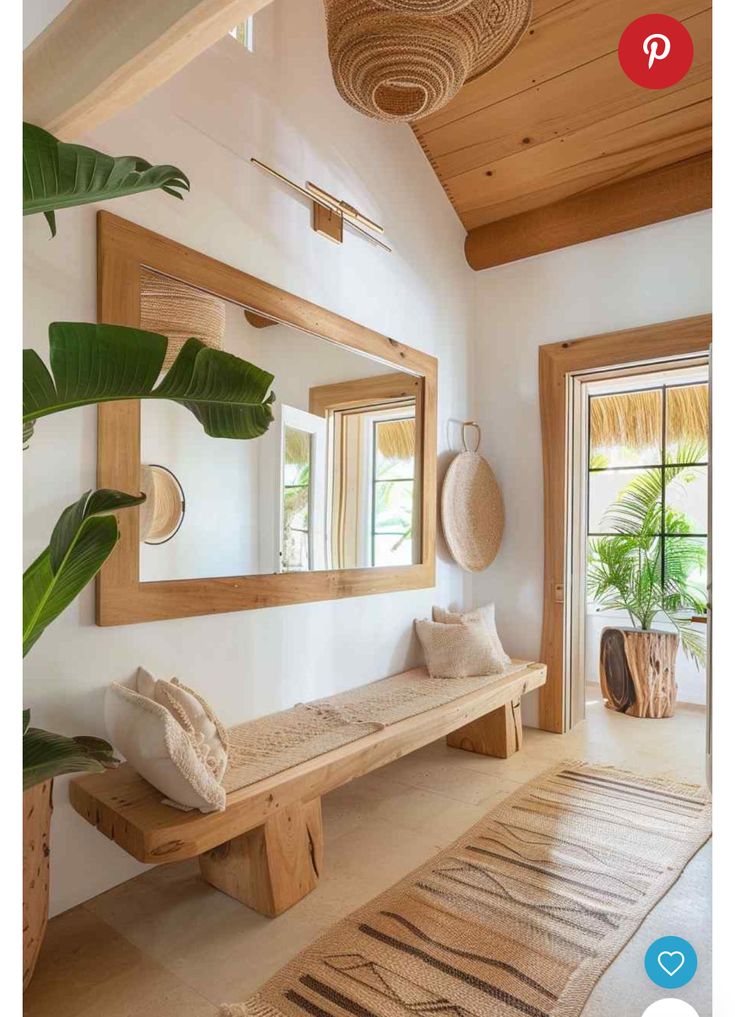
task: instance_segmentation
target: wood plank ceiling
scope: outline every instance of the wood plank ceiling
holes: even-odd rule
[[[711,3],[706,0],[658,0],[653,9],[683,21],[693,38],[695,55],[691,70],[679,84],[659,92],[638,87],[624,74],[618,63],[617,46],[621,33],[631,21],[652,9],[642,0],[535,0],[532,22],[522,41],[502,65],[465,86],[447,107],[413,125],[413,130],[469,234],[466,249],[471,266],[482,268],[596,236],[709,207],[711,182]]]

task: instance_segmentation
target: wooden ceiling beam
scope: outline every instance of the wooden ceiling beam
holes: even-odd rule
[[[711,208],[712,202],[712,157],[707,153],[657,169],[651,172],[566,198],[557,202],[475,228],[468,233],[465,244],[465,255],[471,268],[481,270],[577,244]]]
[[[138,100],[170,78],[186,64],[272,0],[103,0],[72,0],[24,52],[24,119],[43,127],[63,140],[74,140]]]

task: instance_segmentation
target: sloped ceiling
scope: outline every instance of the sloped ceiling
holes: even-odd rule
[[[664,188],[675,191],[675,215],[706,205],[711,139],[711,3],[700,0],[658,0],[654,10],[682,20],[693,37],[695,53],[692,69],[678,85],[659,91],[637,87],[620,69],[616,50],[621,33],[632,20],[651,10],[639,0],[535,0],[533,19],[523,40],[502,65],[464,87],[447,107],[413,125],[414,132],[470,236],[468,257],[473,233],[495,223],[500,225],[473,238],[505,237],[510,224],[528,234],[532,222],[543,232],[546,209],[574,214],[570,199],[599,192],[618,184],[611,196],[618,214],[631,193],[641,208],[647,204],[646,190],[658,196]],[[656,172],[681,163],[687,172],[666,173],[664,183],[657,182]],[[512,259],[490,252],[483,258],[489,264]],[[681,187],[698,193],[681,196]],[[642,177],[635,185],[625,183]]]

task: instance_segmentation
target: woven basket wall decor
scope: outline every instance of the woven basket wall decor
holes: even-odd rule
[[[222,350],[225,328],[225,302],[219,298],[176,280],[142,269],[141,274],[140,305],[140,324],[142,329],[165,335],[169,340],[163,367],[167,370],[188,338],[195,337],[214,349]]]
[[[174,474],[165,467],[155,464],[140,464],[140,487],[146,498],[140,509],[140,541],[149,544],[159,544],[167,542],[177,533],[183,521],[186,506],[184,493],[180,483]]]
[[[505,520],[502,494],[492,469],[483,456],[479,454],[480,432],[478,425],[467,423],[463,427],[463,451],[451,462],[444,479],[441,496],[441,516],[443,533],[449,550],[457,564],[466,571],[479,572],[488,567],[497,555],[503,535]],[[477,428],[477,444],[473,450],[468,450],[464,435],[465,429],[469,426]]]
[[[532,0],[325,0],[329,53],[335,84],[340,94],[350,106],[371,117],[389,121],[414,121],[443,107],[464,84],[501,62],[517,44],[530,22]]]

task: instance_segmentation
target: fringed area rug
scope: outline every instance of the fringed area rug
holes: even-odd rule
[[[568,761],[521,787],[456,842],[385,893],[340,922],[297,957],[248,1001],[223,1008],[220,1017],[392,1017],[448,1015],[457,1017],[578,1017],[597,980],[710,835],[710,796],[700,787],[653,779],[610,768]]]

